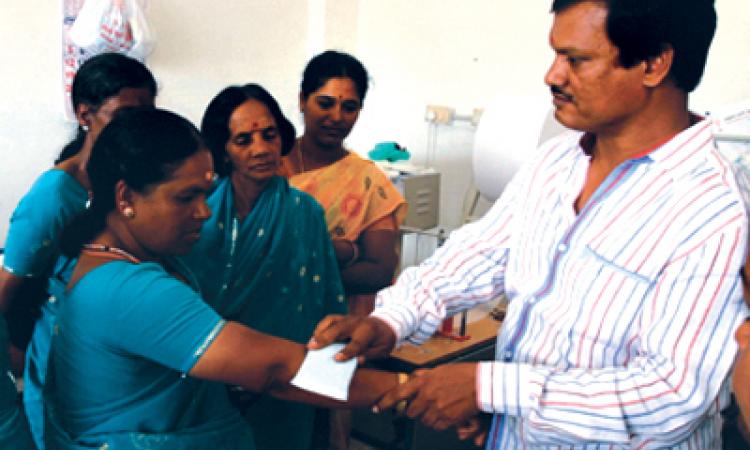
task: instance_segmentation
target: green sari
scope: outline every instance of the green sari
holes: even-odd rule
[[[226,319],[240,322],[262,332],[302,343],[307,342],[318,322],[327,314],[346,313],[345,299],[338,266],[328,232],[322,208],[311,196],[289,186],[283,177],[274,177],[259,197],[251,212],[241,222],[235,215],[233,186],[229,178],[221,179],[207,201],[213,215],[203,226],[201,238],[184,260],[196,276],[206,302]],[[253,428],[257,449],[307,449],[312,435],[314,409],[307,405],[285,402],[261,395],[244,414]]]

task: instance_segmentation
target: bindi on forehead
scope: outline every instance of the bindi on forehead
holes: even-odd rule
[[[244,133],[250,133],[261,132],[267,129],[275,126],[275,121],[270,117],[255,117],[239,116],[230,121],[230,125],[229,126],[231,133],[235,134]]]
[[[274,126],[274,123],[270,121],[253,121],[250,125],[249,129],[246,131],[250,133],[261,132],[265,130]]]

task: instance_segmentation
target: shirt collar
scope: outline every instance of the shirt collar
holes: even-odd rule
[[[660,161],[673,154],[677,149],[682,147],[694,140],[702,142],[707,138],[711,136],[712,131],[711,121],[697,114],[691,113],[690,116],[692,125],[680,132],[663,140],[657,144],[642,150],[628,160]],[[579,141],[579,145],[584,154],[591,157],[596,140],[596,134],[585,132],[581,137]]]

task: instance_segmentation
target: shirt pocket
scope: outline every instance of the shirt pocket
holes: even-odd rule
[[[581,250],[579,256],[582,269],[581,276],[576,279],[570,305],[563,329],[569,329],[564,353],[565,367],[600,368],[622,365],[636,350],[640,314],[654,284],[655,277],[649,272],[643,270],[642,261],[633,260],[622,262],[622,258],[600,252],[586,244]]]

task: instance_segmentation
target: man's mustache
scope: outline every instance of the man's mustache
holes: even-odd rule
[[[554,95],[558,95],[563,97],[567,100],[572,100],[573,96],[565,92],[559,87],[555,85],[551,85],[553,86],[550,86],[551,92]]]

